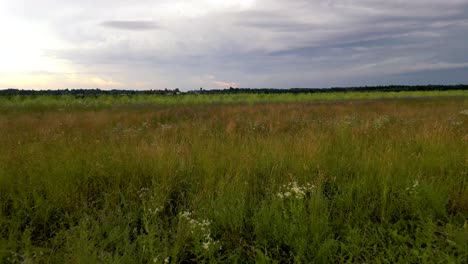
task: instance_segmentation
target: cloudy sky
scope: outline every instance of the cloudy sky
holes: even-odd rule
[[[86,88],[117,89],[151,89],[178,88],[182,90],[234,87],[318,87],[395,84],[449,84],[468,83],[468,0],[191,0],[40,0],[0,0],[0,88],[45,89]]]

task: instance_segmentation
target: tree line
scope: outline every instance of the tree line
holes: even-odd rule
[[[343,87],[319,88],[290,88],[286,89],[268,88],[240,88],[216,89],[204,90],[204,89],[189,91],[187,93],[216,94],[252,93],[273,94],[289,93],[290,94],[307,93],[353,92],[370,92],[374,91],[389,92],[412,91],[436,91],[459,90],[468,90],[468,85],[462,84],[457,85],[418,85],[414,86],[404,85],[372,86]]]
[[[346,87],[318,88],[237,88],[232,87],[225,89],[211,89],[207,90],[202,88],[185,92],[181,92],[178,88],[173,89],[155,90],[119,90],[115,89],[111,90],[91,89],[73,89],[51,90],[32,90],[8,89],[0,90],[0,96],[35,95],[67,95],[79,97],[106,95],[168,95],[191,94],[235,94],[239,93],[258,94],[288,94],[311,93],[349,92],[369,92],[374,91],[389,92],[412,91],[435,91],[458,90],[468,90],[468,85],[462,84],[457,85],[418,85],[414,86],[404,85],[372,86]]]

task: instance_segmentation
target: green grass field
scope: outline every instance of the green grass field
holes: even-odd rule
[[[350,93],[295,95],[228,95],[132,96],[85,98],[61,97],[0,97],[0,263],[311,263],[468,263],[468,91],[442,92]]]
[[[356,100],[408,98],[458,97],[468,96],[468,92],[461,90],[453,90],[451,91],[422,91],[400,92],[351,92],[329,93],[289,94],[231,94],[207,95],[185,94],[175,96],[167,95],[159,95],[149,96],[145,95],[99,96],[89,96],[81,98],[74,96],[8,96],[0,97],[0,112],[11,111],[44,111],[89,110],[99,110],[113,108],[120,108],[124,106],[128,108],[144,108],[148,106],[160,106],[164,107],[173,106],[185,106],[204,105],[237,104],[251,105],[261,103],[283,103],[321,101]]]

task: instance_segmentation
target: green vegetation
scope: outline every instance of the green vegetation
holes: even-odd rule
[[[145,263],[216,262],[239,263],[251,262],[380,263],[466,263],[468,256],[468,99],[466,90],[439,92],[353,93],[284,95],[221,95],[65,97],[1,97],[0,105],[0,263]]]
[[[150,106],[181,106],[231,104],[254,104],[258,103],[287,102],[333,101],[342,100],[405,98],[453,97],[468,96],[468,90],[450,90],[448,91],[414,91],[392,92],[340,92],[332,93],[328,92],[320,93],[276,94],[213,94],[205,95],[191,94],[169,95],[119,95],[75,96],[67,95],[59,96],[53,95],[37,96],[33,95],[29,96],[0,96],[0,112],[11,111],[42,111],[89,110],[99,110],[111,108],[120,108],[124,106],[132,108],[142,108]]]

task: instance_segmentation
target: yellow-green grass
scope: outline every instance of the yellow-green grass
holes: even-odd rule
[[[50,111],[89,110],[99,110],[111,108],[120,108],[124,106],[134,108],[144,108],[150,106],[157,107],[207,105],[240,104],[249,105],[261,103],[277,103],[322,101],[355,100],[408,98],[459,97],[468,96],[468,90],[450,90],[446,91],[412,91],[390,92],[333,92],[313,93],[281,94],[213,94],[209,95],[205,94],[155,95],[110,95],[88,96],[47,96],[43,95],[35,96],[0,96],[0,112]]]
[[[248,103],[211,104],[197,103],[178,105],[169,99],[167,104],[141,104],[141,100],[110,108],[104,100],[122,100],[109,97],[95,99],[101,107],[89,109],[76,107],[83,99],[67,99],[71,106],[63,105],[57,98],[40,106],[48,111],[29,110],[16,99],[19,106],[9,104],[0,115],[0,262],[63,263],[237,262],[394,263],[422,263],[426,262],[463,263],[468,259],[468,125],[468,101],[463,90],[458,96],[424,99],[358,100],[291,102],[292,95],[265,96],[275,102],[255,101]]]

